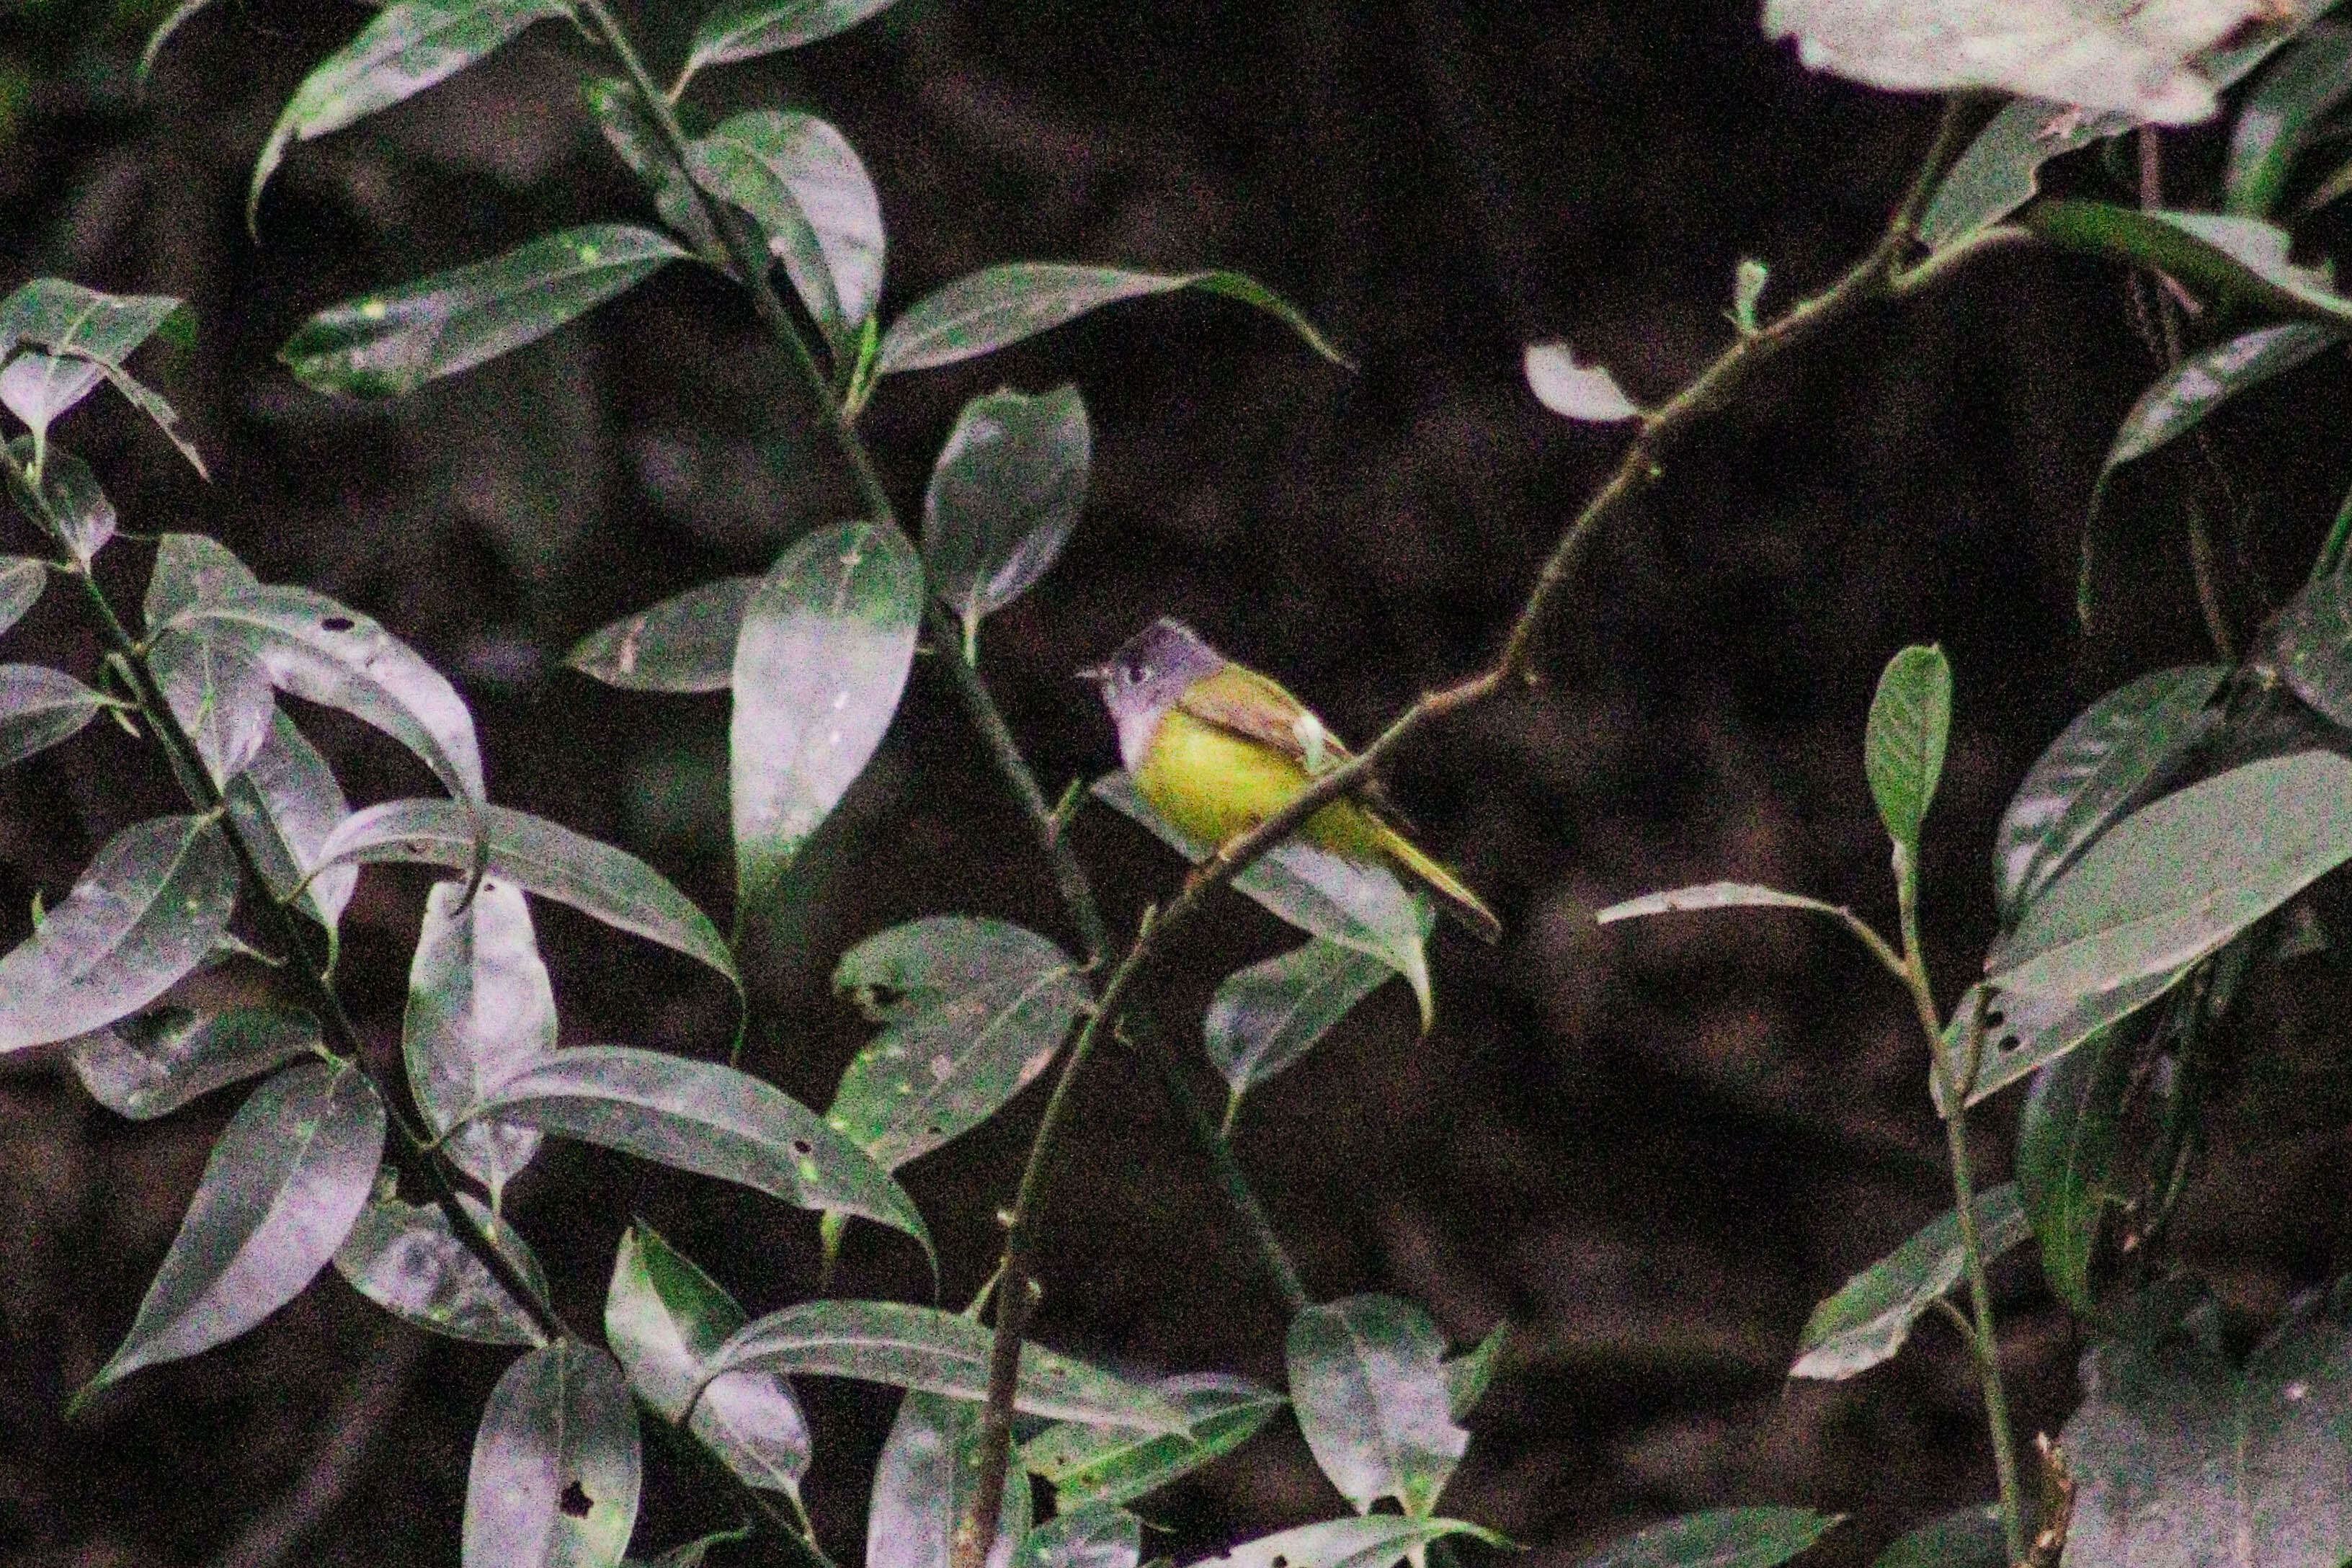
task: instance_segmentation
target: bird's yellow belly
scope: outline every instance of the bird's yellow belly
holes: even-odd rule
[[[1282,752],[1175,710],[1168,712],[1133,781],[1139,794],[1167,821],[1203,845],[1217,846],[1254,826],[1279,810],[1310,783],[1305,769]],[[1300,837],[1354,860],[1369,862],[1382,858],[1381,842],[1372,825],[1353,802],[1340,801],[1322,809],[1309,822]]]

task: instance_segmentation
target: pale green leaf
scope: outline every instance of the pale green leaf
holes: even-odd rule
[[[142,605],[143,621],[150,634],[158,634],[180,614],[201,604],[261,586],[257,578],[235,554],[208,535],[168,531],[160,536]]]
[[[698,25],[683,80],[707,66],[733,62],[800,47],[842,33],[886,8],[893,0],[723,0]]]
[[[2090,1273],[2104,1213],[2110,1197],[2109,1180],[2119,1139],[2124,1094],[2128,1086],[2134,1054],[2110,1027],[2037,1075],[2020,1117],[2015,1161],[2017,1185],[2053,1293],[2077,1315],[2095,1312]]]
[[[490,1393],[473,1448],[462,1529],[462,1568],[615,1568],[622,1560],[636,1515],[643,1473],[636,1415],[620,1370],[604,1350],[566,1340],[531,1351],[510,1366]]]
[[[583,89],[586,104],[601,132],[620,159],[651,191],[656,212],[673,231],[686,237],[700,256],[723,258],[725,249],[687,171],[677,161],[640,95],[628,81],[609,78],[590,81]]]
[[[2097,484],[2103,487],[2115,468],[2141,457],[2196,427],[2229,399],[2294,369],[2345,340],[2347,326],[2292,321],[2255,330],[2187,356],[2158,377],[2127,413],[2103,463]]]
[[[1014,1554],[1013,1568],[1136,1568],[1141,1558],[1142,1522],[1136,1515],[1116,1508],[1090,1507],[1075,1511],[1057,1491],[1055,1518],[1033,1529],[1021,1541]]]
[[[868,1512],[866,1568],[950,1568],[954,1533],[978,1495],[982,1444],[980,1405],[917,1390],[907,1393],[877,1463]],[[1017,1470],[1007,1476],[988,1568],[1011,1568],[1015,1548],[1028,1534],[1033,1504],[1026,1478]]]
[[[1920,237],[1931,249],[1940,251],[2001,221],[2038,195],[2040,169],[2046,162],[2129,130],[2135,122],[2128,113],[2086,111],[2044,99],[2024,98],[2011,100],[1988,123],[1942,180],[1920,219]]]
[[[1950,724],[1952,680],[1949,666],[1939,647],[1915,645],[1897,653],[1884,669],[1870,710],[1864,740],[1864,769],[1881,816],[1891,837],[1909,853],[1915,865],[1922,825],[1940,779]]]
[[[2276,205],[2297,158],[2327,116],[2352,92],[2352,34],[2333,28],[2309,30],[2245,98],[2234,122],[2224,177],[2224,210],[2240,216],[2264,216]]]
[[[2352,580],[2340,572],[2314,577],[2279,614],[2274,624],[2274,663],[2290,689],[2311,708],[2339,726],[2352,726]]]
[[[1796,910],[1843,918],[1848,911],[1822,900],[1757,885],[1727,882],[1716,882],[1646,895],[1606,907],[1594,915],[1595,923],[1603,924],[1675,912],[1696,912],[1734,908],[1776,908]]]
[[[2163,996],[2189,973],[2193,964],[2161,970],[2114,987],[2080,995],[2038,995],[1997,991],[1991,1001],[1986,1047],[1967,1098],[1971,1107],[2022,1078],[2074,1050],[2104,1026],[2122,1020]],[[1947,1044],[1957,1042],[1972,1011],[1976,991],[1972,988],[1956,1010]],[[1931,1075],[1930,1085],[1939,1114],[1949,1116],[1939,1075]]]
[[[1625,395],[1605,367],[1578,365],[1565,342],[1549,342],[1527,346],[1523,355],[1523,372],[1531,392],[1547,409],[1574,420],[1607,423],[1639,417],[1643,411]]]
[[[42,450],[49,426],[86,397],[102,379],[102,368],[92,360],[54,355],[36,351],[19,354],[0,370],[0,404],[27,426],[36,443],[36,450]]]
[[[75,735],[105,707],[103,697],[61,672],[40,665],[0,664],[0,767],[25,760]]]
[[[1397,973],[1383,959],[1318,939],[1297,949],[1234,973],[1217,987],[1203,1019],[1207,1053],[1236,1098],[1297,1062],[1352,1009]]]
[[[5,632],[17,623],[38,600],[45,589],[49,569],[45,562],[22,556],[0,556],[0,632]]]
[[[1057,1505],[1066,1510],[1105,1509],[1137,1500],[1231,1452],[1258,1432],[1286,1402],[1282,1395],[1242,1378],[1213,1373],[1185,1375],[1159,1381],[1150,1386],[1179,1411],[1189,1425],[1189,1435],[1151,1434],[1121,1427],[1065,1422],[1049,1426],[1022,1445],[1023,1467],[1054,1484]]]
[[[268,1070],[319,1048],[320,1026],[310,1015],[278,1006],[254,1006],[203,1015],[183,1007],[166,1007],[131,1016],[68,1042],[68,1058],[87,1091],[117,1114],[142,1121],[161,1117],[213,1090]]]
[[[536,1131],[488,1121],[464,1121],[466,1112],[503,1081],[538,1064],[555,1050],[558,1028],[554,998],[521,889],[494,874],[471,886],[460,881],[440,881],[430,890],[410,972],[403,1029],[403,1049],[413,1098],[432,1131],[446,1135],[442,1146],[455,1163],[488,1189],[495,1207],[506,1183],[528,1164],[541,1142]]]
[[[724,690],[731,684],[736,644],[746,608],[764,580],[752,575],[709,581],[616,621],[581,640],[566,658],[571,667],[607,685],[625,689],[688,693]]]
[[[38,477],[37,498],[14,470],[6,475],[10,493],[29,519],[45,513],[55,521],[67,548],[86,566],[113,536],[119,514],[85,461],[73,453],[51,450]],[[31,437],[19,437],[9,444],[10,453],[29,470],[35,453]]]
[[[173,629],[152,640],[146,658],[149,669],[183,731],[189,736],[215,786],[222,786],[250,764],[270,736],[278,712],[272,681],[255,647],[242,637],[207,636],[204,631]]]
[[[357,866],[326,864],[322,850],[330,837],[350,815],[347,800],[325,759],[282,710],[275,715],[268,738],[247,768],[224,791],[229,816],[271,894],[281,900],[294,900],[330,931],[335,928],[357,885]],[[460,816],[463,808],[446,806]]]
[[[839,354],[853,342],[879,300],[884,272],[885,235],[878,196],[856,151],[835,128],[811,114],[753,110],[730,118],[689,147],[689,169],[701,188],[749,213],[763,233],[772,254],[782,263],[804,305]]]
[[[1916,1322],[1960,1279],[1965,1261],[1958,1215],[1955,1209],[1929,1223],[1895,1251],[1848,1280],[1836,1293],[1821,1302],[1806,1325],[1790,1376],[1822,1380],[1845,1379],[1896,1355]],[[2032,1235],[2014,1184],[2005,1184],[1977,1194],[1973,1208],[1982,1255],[1990,1261]]]
[[[1465,1419],[1484,1399],[1499,1364],[1501,1352],[1513,1331],[1508,1321],[1499,1323],[1472,1351],[1448,1360],[1444,1366],[1450,1412],[1457,1422]]]
[[[1418,1563],[1431,1543],[1451,1537],[1465,1536],[1499,1548],[1510,1543],[1494,1531],[1465,1521],[1438,1519],[1413,1519],[1381,1512],[1360,1518],[1332,1521],[1292,1528],[1233,1547],[1224,1556],[1194,1563],[1192,1568],[1387,1568],[1409,1559]]]
[[[194,342],[193,316],[181,300],[165,296],[109,296],[52,277],[29,280],[0,303],[0,360],[22,341],[54,353],[93,362],[123,397],[149,417],[203,476],[205,470],[200,456],[177,430],[177,414],[164,399],[128,373],[124,363],[129,355],[157,333],[183,347]]]
[[[985,616],[1013,602],[1049,570],[1067,542],[1085,502],[1091,471],[1091,432],[1084,403],[1075,387],[1066,386],[1034,396],[1003,389],[966,403],[934,468],[925,498],[921,549],[931,588],[971,630]]]
[[[1410,1518],[1427,1518],[1468,1446],[1468,1434],[1454,1420],[1444,1369],[1445,1342],[1423,1308],[1387,1295],[1362,1295],[1301,1310],[1292,1320],[1286,1345],[1289,1388],[1300,1427],[1320,1468],[1360,1513],[1369,1513],[1377,1500],[1393,1498]]]
[[[431,1332],[474,1342],[530,1346],[545,1342],[532,1318],[452,1229],[446,1212],[436,1205],[413,1205],[398,1198],[386,1171],[334,1257],[335,1268],[356,1291],[392,1313]],[[521,1236],[470,1194],[460,1194],[459,1204],[543,1299],[548,1289],[541,1264]]]

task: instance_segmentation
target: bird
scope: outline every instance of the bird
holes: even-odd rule
[[[1162,616],[1128,640],[1104,661],[1074,673],[1096,685],[1117,729],[1122,763],[1139,794],[1162,818],[1195,840],[1219,846],[1274,816],[1321,774],[1352,755],[1315,713],[1276,680],[1225,656],[1181,620]],[[1375,786],[1322,806],[1299,830],[1299,838],[1357,865],[1385,865],[1435,898],[1440,906],[1485,942],[1500,941],[1501,921],[1471,889],[1381,816]]]

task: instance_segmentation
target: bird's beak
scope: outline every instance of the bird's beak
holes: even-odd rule
[[[1108,662],[1087,667],[1072,672],[1073,679],[1100,686],[1110,679],[1111,668]]]

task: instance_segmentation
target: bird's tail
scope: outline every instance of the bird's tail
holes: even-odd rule
[[[1385,823],[1376,823],[1381,847],[1402,872],[1435,897],[1443,909],[1480,940],[1491,945],[1499,942],[1503,930],[1499,918],[1472,891],[1451,872]]]

